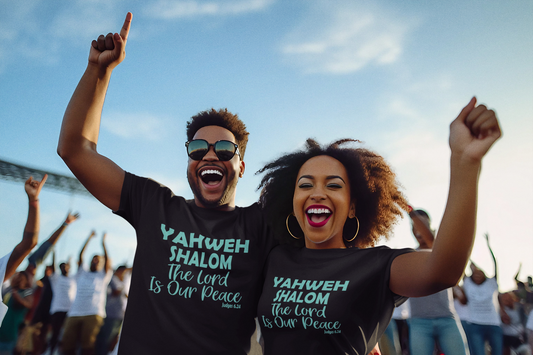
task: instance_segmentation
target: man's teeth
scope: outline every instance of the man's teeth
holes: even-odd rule
[[[331,214],[331,211],[329,209],[323,208],[311,208],[313,209],[308,209],[307,212],[309,214]]]
[[[224,175],[218,170],[215,170],[211,169],[209,170],[205,170],[201,172],[202,177],[203,176],[207,174],[216,174],[222,176]]]

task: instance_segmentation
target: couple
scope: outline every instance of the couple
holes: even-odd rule
[[[256,315],[263,331],[266,353],[337,353],[366,354],[372,349],[388,324],[395,303],[406,297],[428,295],[456,284],[463,272],[473,244],[478,181],[481,159],[501,134],[495,114],[471,100],[451,126],[451,182],[448,203],[434,248],[428,252],[372,247],[379,238],[390,233],[394,222],[408,206],[398,187],[394,175],[381,157],[367,150],[345,147],[350,140],[338,142],[324,148],[310,140],[305,150],[284,156],[264,167],[260,202],[244,208],[235,206],[236,183],[245,171],[244,156],[248,135],[243,122],[225,110],[201,112],[187,124],[188,180],[195,198],[189,202],[153,180],[130,174],[96,151],[101,113],[112,71],[123,59],[132,16],[129,12],[120,33],[99,37],[91,46],[88,66],[67,108],[61,130],[58,152],[75,175],[97,199],[131,223],[136,230],[138,244],[134,262],[131,287],[118,354],[182,353],[187,354],[245,354],[249,349]],[[291,239],[299,245],[289,246]]]

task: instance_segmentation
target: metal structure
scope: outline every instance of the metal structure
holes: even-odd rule
[[[39,181],[46,174],[48,174],[48,178],[44,187],[45,188],[50,188],[72,194],[77,194],[87,196],[92,196],[78,180],[74,177],[64,175],[30,167],[17,164],[0,159],[0,179],[24,183],[30,175]]]

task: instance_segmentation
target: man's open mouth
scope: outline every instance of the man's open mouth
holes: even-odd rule
[[[211,168],[207,168],[199,172],[199,174],[201,179],[206,185],[217,185],[221,181],[224,176],[224,173],[219,169]]]

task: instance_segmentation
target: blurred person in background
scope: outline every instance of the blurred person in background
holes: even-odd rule
[[[507,292],[500,295],[500,303],[504,312],[501,312],[501,318],[502,322],[501,326],[503,334],[503,355],[511,355],[511,351],[516,354],[525,355],[531,355],[527,341],[527,337],[525,325],[525,321],[521,315],[520,304],[517,296],[512,292]]]
[[[466,337],[459,319],[454,309],[453,302],[452,288],[448,288],[437,293],[423,297],[413,297],[409,299],[411,314],[409,321],[410,353],[414,355],[425,355],[432,354],[434,348],[438,347],[444,354],[465,355],[469,354]],[[432,250],[435,239],[435,234],[431,227],[431,219],[426,211],[418,209],[409,213],[412,223],[412,232],[420,246],[416,250]]]
[[[20,271],[14,275],[11,281],[11,289],[8,295],[6,295],[8,299],[6,302],[8,309],[4,319],[0,328],[0,355],[11,355],[16,347],[18,338],[20,325],[23,323],[24,317],[28,310],[32,305],[33,300],[32,289],[30,285],[28,272],[24,271]]]
[[[68,312],[76,295],[76,283],[75,279],[69,276],[70,266],[70,257],[69,260],[59,265],[60,273],[55,272],[55,258],[53,264],[54,272],[50,277],[50,282],[53,293],[50,309],[51,335],[48,345],[51,354],[53,354],[58,342],[61,331]]]
[[[4,292],[4,282],[9,280],[23,260],[26,258],[33,248],[37,245],[40,222],[39,220],[40,216],[39,201],[38,197],[41,190],[47,179],[46,173],[41,181],[37,181],[30,177],[26,180],[24,187],[28,197],[29,207],[27,219],[23,234],[22,240],[11,252],[0,258],[0,280],[2,284],[0,288],[0,300],[3,300],[4,295],[8,290],[8,286]],[[0,326],[8,309],[5,303],[0,302]]]
[[[96,355],[106,355],[113,349],[116,344],[122,323],[124,318],[125,308],[127,300],[126,274],[131,272],[131,268],[121,265],[116,270],[109,284],[106,305],[106,318],[97,338],[96,345]]]
[[[485,355],[485,342],[487,341],[490,345],[492,355],[501,354],[503,350],[503,335],[501,327],[500,309],[498,297],[497,264],[495,256],[490,246],[488,233],[486,233],[485,238],[494,263],[495,276],[491,278],[487,278],[484,272],[472,262],[470,266],[472,272],[470,277],[464,277],[463,288],[469,311],[469,317],[470,321],[469,330],[469,344],[471,355]]]
[[[83,264],[83,255],[90,240],[97,234],[93,230],[82,247],[79,257],[76,278],[77,289],[75,298],[67,314],[67,318],[64,325],[64,331],[62,339],[62,350],[64,355],[74,355],[79,345],[81,348],[81,355],[93,355],[96,338],[105,318],[105,304],[107,291],[107,287],[112,277],[111,260],[109,259],[105,244],[106,234],[103,234],[102,241],[103,256],[98,255],[94,255],[91,260],[89,272],[85,270]]]

